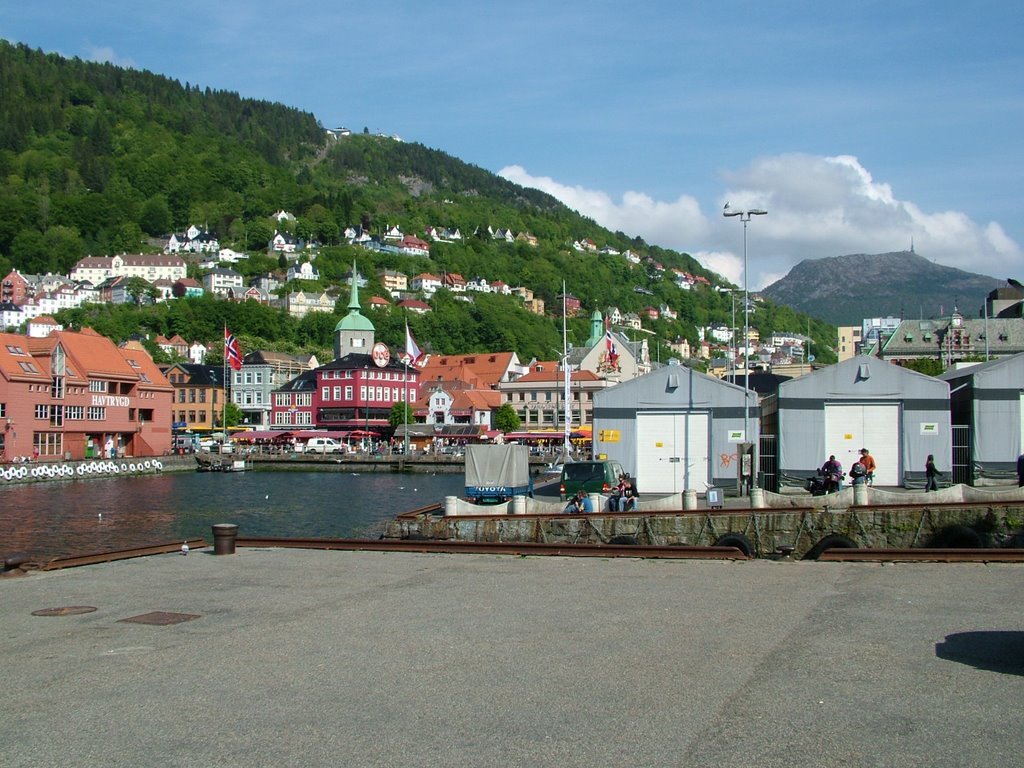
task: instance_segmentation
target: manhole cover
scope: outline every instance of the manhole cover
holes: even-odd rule
[[[53,616],[63,616],[84,614],[96,611],[97,607],[87,606],[64,606],[37,610],[32,612],[32,615],[48,617]]]
[[[121,622],[125,622],[163,626],[186,622],[200,617],[199,615],[160,611],[155,611],[148,613],[119,620]]]

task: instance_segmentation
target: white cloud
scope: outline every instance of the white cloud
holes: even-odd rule
[[[726,188],[712,204],[713,212],[706,217],[694,196],[682,195],[674,202],[659,202],[640,192],[627,192],[618,203],[604,192],[563,185],[549,178],[530,176],[521,166],[508,166],[498,174],[521,185],[540,188],[607,228],[641,236],[650,243],[691,253],[709,268],[738,285],[742,279],[742,232],[737,219],[723,219],[718,213],[727,200],[733,208],[765,207],[769,215],[752,219],[747,231],[751,289],[761,288],[783,276],[801,260],[860,253],[879,253],[908,250],[912,242],[917,253],[938,263],[1000,278],[1024,273],[1024,251],[996,222],[978,223],[960,211],[925,212],[913,202],[899,199],[889,184],[878,182],[856,157],[845,155],[826,157],[798,153],[757,158],[748,167],[725,174]]]
[[[88,46],[86,60],[94,62],[107,62],[125,68],[136,68],[136,64],[131,58],[119,56],[112,47],[106,46]]]
[[[649,242],[671,248],[681,248],[683,242],[693,242],[707,235],[708,229],[707,220],[700,211],[699,203],[693,196],[683,195],[673,202],[659,202],[640,192],[627,191],[618,204],[605,192],[564,185],[548,177],[533,177],[522,166],[512,165],[498,170],[498,175],[518,184],[547,192],[578,212],[595,220],[602,226],[613,231],[621,231],[631,236],[639,235]]]

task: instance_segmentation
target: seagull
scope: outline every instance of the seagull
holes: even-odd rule
[[[184,556],[188,554],[189,552],[189,546],[186,541],[182,544],[181,549],[181,554]]]
[[[266,494],[265,497],[265,499],[269,500],[269,494]]]

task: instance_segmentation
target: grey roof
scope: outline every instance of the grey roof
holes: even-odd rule
[[[966,343],[951,349],[962,356],[984,354],[987,346],[990,354],[1002,356],[1024,352],[1024,318],[1008,318],[972,319],[964,318],[961,326]],[[882,346],[882,357],[918,356],[937,357],[949,353],[950,318],[933,320],[904,320]]]

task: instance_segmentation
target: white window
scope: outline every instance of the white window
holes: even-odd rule
[[[345,386],[344,395],[346,401],[351,401],[353,397],[353,387],[350,385]]]

